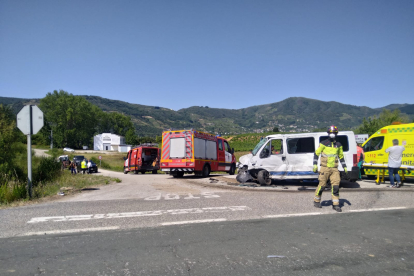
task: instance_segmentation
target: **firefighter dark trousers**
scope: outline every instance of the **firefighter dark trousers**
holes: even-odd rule
[[[339,204],[339,190],[340,178],[340,174],[337,168],[333,168],[323,167],[321,165],[319,175],[319,184],[316,190],[314,200],[316,202],[321,202],[321,200],[322,194],[325,188],[327,181],[330,180],[332,189],[331,187],[332,201],[334,206]]]

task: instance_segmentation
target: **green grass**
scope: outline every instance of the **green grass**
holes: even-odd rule
[[[1,186],[0,187],[0,208],[3,207],[17,205],[33,200],[42,199],[52,196],[57,195],[58,192],[62,191],[66,194],[71,194],[79,192],[84,188],[108,184],[116,182],[117,183],[122,181],[118,178],[114,178],[98,175],[80,174],[72,175],[69,170],[65,170],[59,177],[51,181],[40,184],[42,185],[33,186],[32,193],[32,199],[29,199],[26,190],[26,182],[9,181]]]
[[[114,182],[120,182],[120,179],[107,177],[96,175],[71,175],[69,170],[61,170],[61,164],[56,161],[56,157],[63,153],[62,149],[55,149],[48,153],[54,156],[49,158],[34,156],[32,151],[32,198],[29,199],[27,188],[27,146],[21,143],[16,143],[12,145],[14,150],[13,171],[0,175],[0,207],[12,204],[17,204],[49,197],[55,195],[64,187],[69,193],[76,192],[86,187],[98,185],[107,184]]]

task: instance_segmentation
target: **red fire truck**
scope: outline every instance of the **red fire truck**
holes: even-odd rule
[[[147,171],[152,171],[153,174],[157,174],[157,171],[160,167],[160,151],[156,144],[144,144],[130,150],[127,155],[125,159],[124,166],[124,174],[126,174],[130,171],[133,171],[136,175],[140,171],[143,175]]]
[[[228,142],[223,138],[211,134],[190,129],[191,130],[173,130],[163,131],[162,137],[161,170],[170,174],[174,177],[183,177],[184,173],[196,173],[194,175],[206,177],[213,171],[223,171],[227,172],[231,175],[235,174],[236,164],[236,159],[234,155],[234,149],[230,149]]]

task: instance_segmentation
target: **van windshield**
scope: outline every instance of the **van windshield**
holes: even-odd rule
[[[266,143],[267,139],[263,139],[265,138],[261,139],[257,145],[255,147],[252,152],[253,155],[255,156],[261,147]]]

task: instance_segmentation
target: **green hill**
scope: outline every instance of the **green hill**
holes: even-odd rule
[[[347,105],[337,102],[327,102],[300,97],[291,97],[279,102],[239,109],[210,108],[205,106],[194,106],[176,111],[158,106],[149,106],[108,99],[96,96],[83,96],[87,100],[107,112],[119,112],[131,117],[138,134],[151,136],[160,135],[163,129],[172,128],[178,129],[189,128],[225,135],[234,134],[271,132],[275,126],[282,132],[308,132],[320,128],[324,128],[330,125],[335,125],[342,129],[351,129],[360,125],[363,119],[380,113],[382,109],[374,109],[363,106]],[[25,99],[0,97],[0,104],[10,105],[16,114],[25,104],[38,104],[39,99]],[[397,108],[412,118],[414,117],[414,105],[402,104],[389,105],[390,109]]]

